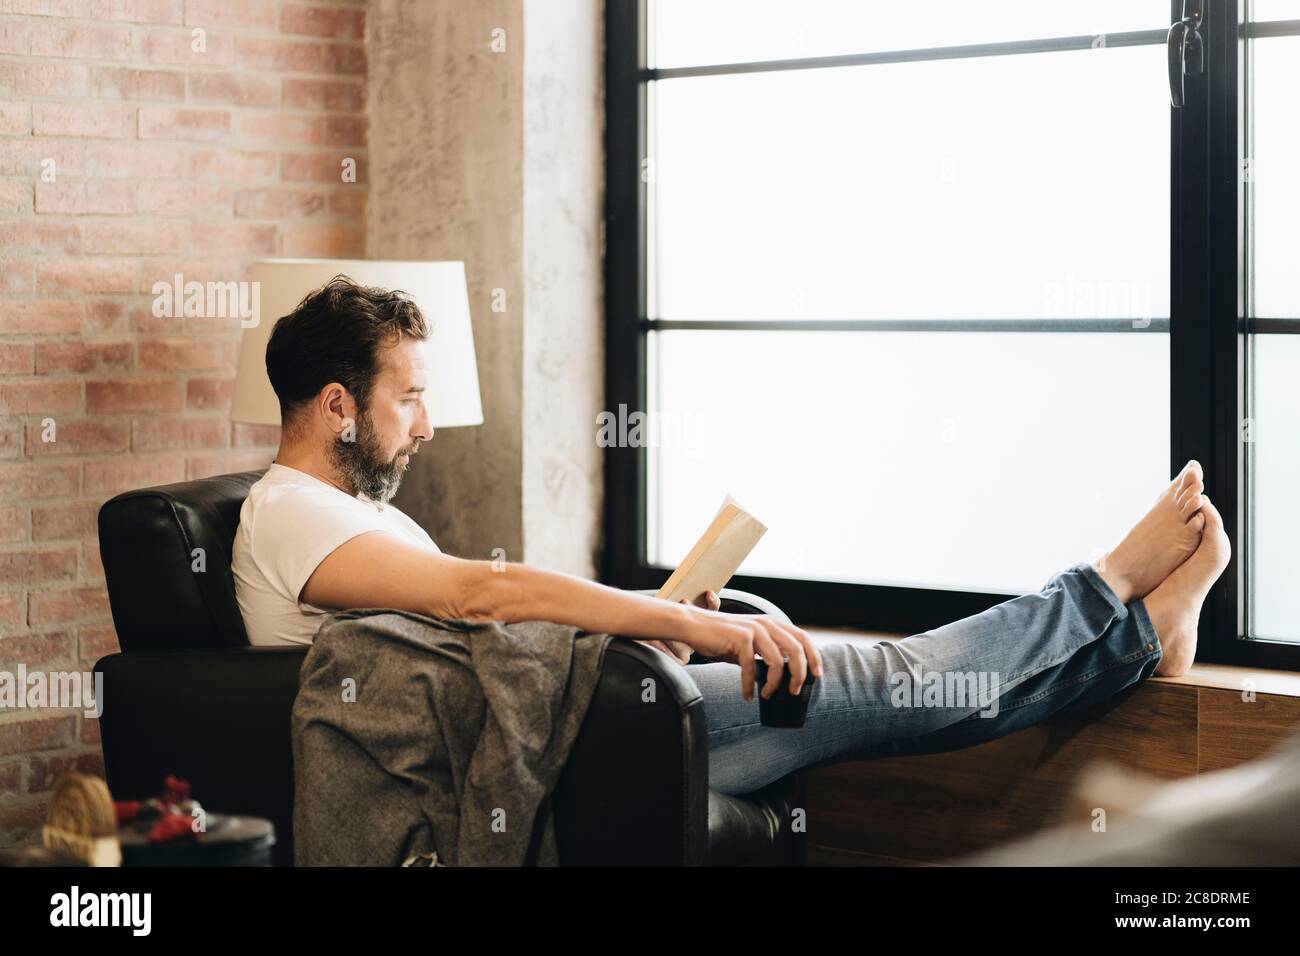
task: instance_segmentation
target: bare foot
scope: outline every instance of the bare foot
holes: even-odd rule
[[[1193,554],[1145,598],[1145,605],[1163,649],[1162,657],[1155,670],[1157,676],[1179,676],[1186,673],[1194,661],[1197,643],[1197,624],[1203,602],[1211,587],[1227,566],[1231,553],[1229,540],[1223,528],[1221,517],[1209,499],[1203,497],[1204,529],[1200,545]]]
[[[1158,499],[1152,508],[1128,533],[1116,548],[1094,563],[1094,567],[1123,603],[1145,597],[1193,554],[1201,540],[1204,518],[1200,513],[1204,500],[1203,471],[1195,460],[1189,462]]]

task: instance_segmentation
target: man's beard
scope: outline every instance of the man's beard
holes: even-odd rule
[[[381,504],[386,504],[396,493],[406,470],[399,462],[385,459],[367,410],[363,411],[356,423],[355,441],[344,441],[341,436],[328,447],[328,458],[345,485],[350,485],[355,492]]]

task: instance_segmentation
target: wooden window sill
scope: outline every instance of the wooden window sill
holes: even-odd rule
[[[1276,670],[1197,662],[1186,675],[1178,677],[1152,677],[1153,681],[1169,684],[1239,691],[1249,686],[1248,681],[1252,681],[1255,693],[1300,698],[1300,672]],[[908,635],[844,628],[806,627],[807,633],[819,642],[875,643],[882,640],[900,640]]]

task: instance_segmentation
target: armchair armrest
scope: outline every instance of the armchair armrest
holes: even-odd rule
[[[107,783],[115,799],[136,799],[160,794],[167,772],[189,780],[196,798],[213,812],[257,816],[271,820],[277,834],[271,857],[276,865],[291,865],[293,773],[290,722],[305,647],[243,647],[140,650],[109,655],[96,663],[95,672],[103,674],[100,726]]]

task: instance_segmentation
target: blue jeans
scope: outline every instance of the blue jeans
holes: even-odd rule
[[[686,666],[702,693],[708,732],[710,786],[726,794],[748,793],[801,768],[850,760],[956,750],[1003,736],[1050,717],[1084,709],[1152,675],[1163,652],[1143,602],[1124,605],[1090,565],[1080,564],[1052,578],[1039,592],[1017,597],[979,614],[896,642],[884,641],[872,645],[819,643],[825,671],[813,686],[804,728],[768,728],[760,723],[758,697],[742,699],[738,665],[718,662]]]

